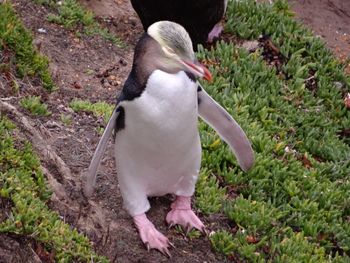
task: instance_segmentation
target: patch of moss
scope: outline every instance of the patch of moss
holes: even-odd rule
[[[10,3],[2,3],[0,6],[0,52],[4,52],[7,50],[11,50],[16,55],[13,62],[16,67],[16,71],[19,77],[23,78],[24,76],[37,77],[41,80],[43,87],[50,91],[55,88],[48,68],[49,62],[47,58],[39,54],[32,44],[33,40],[32,36],[19,19]]]
[[[76,112],[82,111],[89,112],[93,113],[96,117],[103,117],[105,122],[106,123],[107,123],[110,117],[115,106],[104,102],[100,102],[92,103],[88,101],[78,99],[74,99],[70,102],[69,106]]]
[[[47,116],[51,114],[47,109],[47,105],[41,102],[41,98],[37,96],[30,96],[22,98],[20,102],[22,107],[23,107],[29,111],[31,112],[31,114],[39,116]]]

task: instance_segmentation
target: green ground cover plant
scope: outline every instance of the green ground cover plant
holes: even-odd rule
[[[204,123],[200,124],[202,142],[204,150],[202,164],[205,169],[202,176],[215,175],[214,182],[207,183],[214,189],[205,194],[205,183],[197,188],[197,206],[203,213],[224,212],[234,226],[234,231],[219,231],[210,236],[213,247],[230,258],[235,257],[253,262],[349,262],[350,248],[350,153],[349,138],[341,138],[338,132],[350,127],[350,111],[346,109],[343,100],[343,92],[349,90],[350,78],[344,75],[342,66],[335,58],[322,41],[292,19],[286,1],[275,1],[273,5],[259,4],[252,0],[245,1],[230,1],[228,5],[226,31],[245,39],[257,39],[261,34],[268,35],[285,58],[280,72],[265,61],[262,49],[251,53],[230,43],[220,42],[210,50],[201,49],[199,53],[202,60],[211,65],[210,69],[214,74],[213,83],[205,85],[209,93],[235,117],[251,139],[256,156],[256,165],[247,173],[243,173],[239,168],[227,145],[219,143],[214,147],[210,147],[219,137]],[[206,204],[225,188],[227,193],[233,188],[237,190],[233,199],[228,193],[222,200],[222,206],[218,205],[213,209]],[[316,80],[316,88],[309,89],[307,80],[311,77]]]
[[[46,104],[41,102],[41,98],[38,96],[29,96],[22,98],[20,102],[21,106],[29,111],[31,114],[39,116],[47,116],[51,114],[48,110]]]
[[[94,116],[99,117],[103,117],[103,118],[106,124],[107,123],[110,117],[115,106],[107,103],[105,102],[98,102],[94,103],[84,100],[78,99],[74,99],[70,102],[69,106],[76,112],[80,112],[82,111],[92,113]]]
[[[63,114],[63,112],[60,116],[60,119],[63,124],[67,126],[70,126],[72,123],[72,115],[68,114]]]
[[[10,52],[14,54],[10,61],[0,61],[0,72],[8,71],[14,65],[18,77],[22,78],[26,76],[40,78],[43,87],[50,91],[55,88],[48,68],[49,62],[47,58],[39,54],[37,50],[32,46],[33,38],[30,32],[26,29],[18,18],[13,8],[10,3],[2,3],[0,6],[0,54],[3,54],[3,57]]]
[[[54,253],[57,262],[108,262],[105,258],[97,256],[92,249],[89,240],[67,224],[62,221],[57,213],[50,210],[47,205],[51,193],[47,186],[44,176],[40,167],[40,163],[28,142],[21,142],[13,136],[13,131],[17,127],[4,117],[0,115],[0,198],[9,199],[12,205],[11,210],[6,220],[0,222],[0,233],[11,233],[26,237],[42,244],[49,253]]]

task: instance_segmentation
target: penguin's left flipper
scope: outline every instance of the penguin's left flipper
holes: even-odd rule
[[[118,112],[116,107],[113,112],[109,120],[102,136],[94,153],[93,157],[91,161],[88,169],[85,176],[85,180],[84,193],[86,197],[90,197],[92,195],[96,180],[96,175],[102,156],[106,149],[109,138],[112,136],[113,130],[114,130],[116,126],[116,122],[119,115],[119,110]]]
[[[246,135],[242,129],[236,121],[231,117],[227,111],[216,102],[213,98],[209,96],[203,88],[199,84],[198,91],[198,108],[199,116],[206,122],[215,130],[217,131],[220,136],[225,142],[229,144],[236,157],[241,168],[245,171],[249,170],[253,166],[254,162],[254,154],[250,143]]]

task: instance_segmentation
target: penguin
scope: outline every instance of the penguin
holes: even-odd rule
[[[186,29],[190,36],[193,43],[193,47],[196,52],[197,48],[197,44],[204,44],[207,42],[211,43],[214,39],[219,37],[223,29],[221,21],[227,9],[227,0],[203,0],[199,1],[193,0],[170,0],[166,1],[162,0],[131,0],[131,4],[138,15],[145,30],[146,31],[149,26],[155,22],[163,20],[169,20],[180,24]]]
[[[194,193],[201,162],[201,145],[198,127],[198,116],[215,129],[224,141],[228,143],[236,157],[241,168],[245,171],[251,168],[254,162],[254,154],[250,143],[245,133],[235,120],[214,99],[209,96],[196,79],[200,77],[211,82],[212,76],[208,69],[198,62],[193,51],[191,39],[185,28],[175,22],[165,21],[160,21],[151,25],[138,42],[135,48],[133,64],[129,75],[117,100],[117,104],[96,149],[87,173],[84,191],[87,198],[91,195],[94,187],[97,169],[108,141],[114,130],[115,134],[115,155],[119,187],[122,195],[124,206],[133,219],[142,241],[148,249],[156,249],[168,256],[171,244],[166,236],[158,231],[152,222],[147,218],[146,213],[150,208],[148,197],[172,194],[176,197],[165,219],[169,226],[180,225],[188,230],[195,228],[205,233],[205,226],[195,214],[191,208],[191,197]]]

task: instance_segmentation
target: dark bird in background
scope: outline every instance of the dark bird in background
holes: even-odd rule
[[[183,26],[190,35],[193,45],[194,50],[197,50],[197,44],[204,44],[207,42],[211,43],[216,38],[218,38],[223,28],[221,21],[226,11],[227,3],[228,0],[131,0],[131,4],[137,13],[142,23],[144,30],[147,31],[148,27],[155,22],[164,20],[173,21]]]

